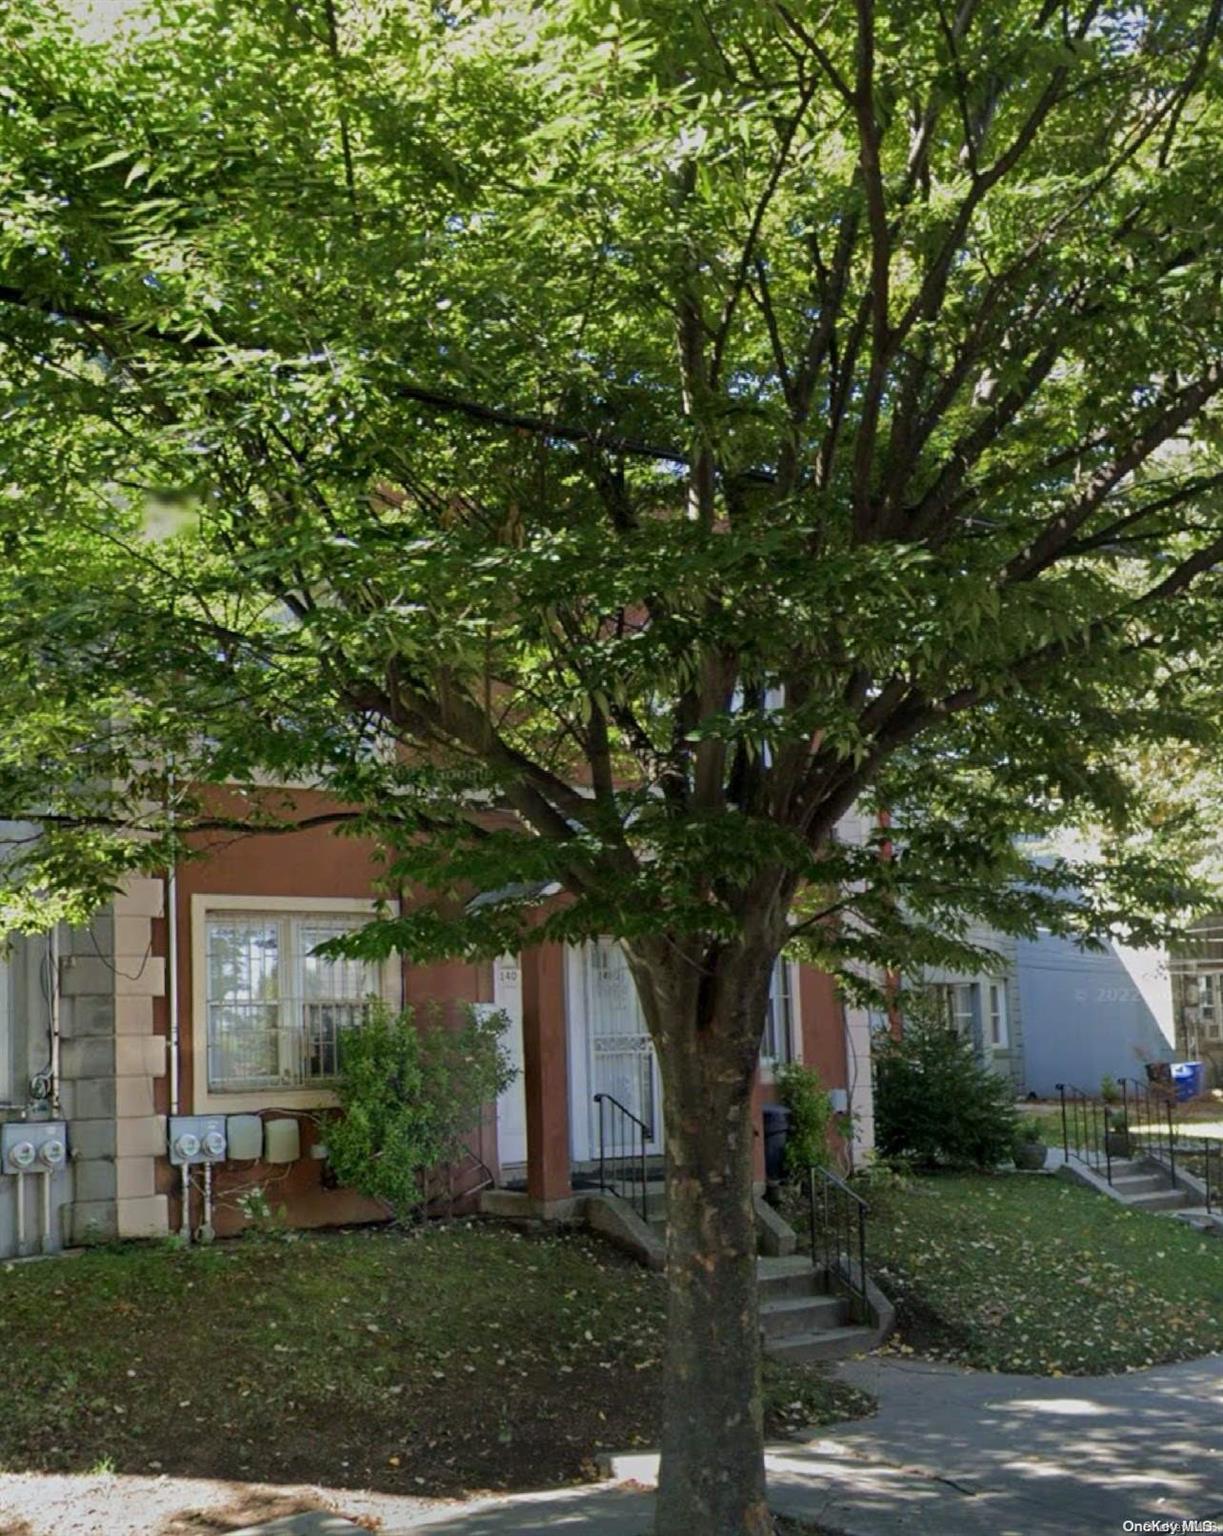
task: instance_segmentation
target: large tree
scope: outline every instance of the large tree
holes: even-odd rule
[[[44,832],[7,866],[14,922],[101,898],[124,870],[164,862],[191,826],[292,824],[292,807],[266,795],[211,801],[196,785],[313,780],[388,848],[388,880],[412,884],[421,904],[363,934],[361,944],[431,956],[609,933],[622,939],[661,1064],[666,1106],[670,1328],[658,1532],[765,1532],[751,1185],[750,1090],[774,958],[795,941],[831,967],[861,963],[906,913],[954,940],[964,904],[1021,923],[1073,882],[1065,868],[1000,890],[1013,833],[1093,804],[1123,823],[1128,801],[1109,757],[1193,726],[1213,696],[1223,540],[1216,398],[1222,384],[1218,0],[761,0],[472,0],[182,0],[107,36],[82,37],[46,0],[11,0],[0,99],[0,649],[0,814],[37,816]],[[895,816],[898,858],[839,846],[837,821],[871,794]],[[1140,844],[1111,865],[1122,899],[1162,867]],[[468,909],[455,894],[516,885],[522,895]],[[554,881],[568,896],[541,920],[530,893]]]

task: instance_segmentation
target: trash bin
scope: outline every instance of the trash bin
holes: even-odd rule
[[[762,1114],[766,1179],[770,1182],[779,1181],[785,1177],[785,1151],[791,1116],[789,1109],[782,1105],[767,1104],[762,1107]]]
[[[1146,1064],[1145,1071],[1149,1084],[1166,1088],[1172,1085],[1172,1071],[1171,1064],[1167,1062],[1153,1062]]]
[[[1199,1061],[1173,1063],[1170,1067],[1175,1097],[1178,1102],[1184,1102],[1198,1097],[1204,1090],[1204,1065]]]

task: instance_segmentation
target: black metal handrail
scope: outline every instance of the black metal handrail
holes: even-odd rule
[[[867,1288],[866,1223],[869,1212],[869,1204],[837,1175],[824,1167],[813,1165],[808,1168],[808,1187],[812,1264],[821,1273],[830,1289],[841,1289],[847,1294],[855,1321],[866,1321],[870,1311]]]
[[[600,1091],[592,1097],[598,1108],[599,1134],[599,1185],[637,1207],[643,1221],[648,1221],[647,1143],[651,1134],[650,1127],[612,1095]]]
[[[1111,1117],[1119,1112],[1123,1117],[1123,1124],[1128,1126],[1128,1111],[1123,1097],[1120,1107],[1116,1101],[1088,1094],[1072,1084],[1058,1083],[1054,1085],[1059,1095],[1062,1127],[1063,1154],[1067,1162],[1074,1159],[1098,1174],[1103,1174],[1110,1186],[1113,1181],[1113,1162]]]
[[[1122,1078],[1119,1083],[1126,1106],[1127,1127],[1137,1143],[1152,1160],[1167,1167],[1170,1188],[1177,1188],[1176,1163],[1181,1131],[1177,1116],[1177,1105],[1173,1084],[1137,1079]]]
[[[1206,1213],[1211,1214],[1219,1199],[1221,1183],[1223,1179],[1223,1142],[1214,1137],[1192,1137],[1181,1134],[1179,1140],[1182,1175],[1201,1182],[1204,1188],[1204,1202]]]
[[[1068,1161],[1072,1158],[1113,1182],[1114,1137],[1122,1136],[1127,1156],[1137,1153],[1167,1176],[1169,1188],[1194,1193],[1192,1184],[1183,1184],[1177,1171],[1200,1178],[1206,1211],[1212,1214],[1223,1182],[1223,1145],[1217,1139],[1192,1135],[1192,1122],[1181,1119],[1173,1084],[1150,1079],[1119,1078],[1117,1097],[1092,1096],[1069,1084],[1057,1084],[1061,1107],[1063,1150]]]

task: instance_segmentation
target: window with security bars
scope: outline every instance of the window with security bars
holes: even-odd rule
[[[760,1055],[764,1060],[779,1063],[788,1063],[794,1059],[794,1008],[790,965],[780,959],[775,964],[770,987]]]
[[[1201,972],[1198,977],[1200,1038],[1215,1044],[1223,1041],[1223,974],[1215,972]]]
[[[209,1091],[238,1092],[324,1084],[338,1075],[340,1035],[366,1017],[370,995],[379,992],[378,968],[364,961],[323,957],[312,953],[319,945],[358,926],[357,920],[314,914],[212,912],[206,922],[208,1081]]]

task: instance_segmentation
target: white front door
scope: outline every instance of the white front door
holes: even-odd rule
[[[627,962],[619,945],[609,940],[598,940],[584,946],[583,957],[590,1118],[589,1151],[591,1157],[598,1156],[600,1107],[593,1098],[600,1093],[609,1095],[647,1127],[646,1151],[659,1152],[662,1142],[661,1085],[654,1051]],[[614,1106],[604,1106],[605,1125],[610,1138]],[[623,1122],[618,1140],[623,1141]]]
[[[509,1016],[510,1026],[502,1042],[515,1072],[513,1080],[497,1099],[497,1128],[498,1160],[501,1165],[525,1163],[527,1159],[527,1138],[523,1060],[523,1032],[521,967],[517,956],[504,955],[494,963],[494,1006]]]

